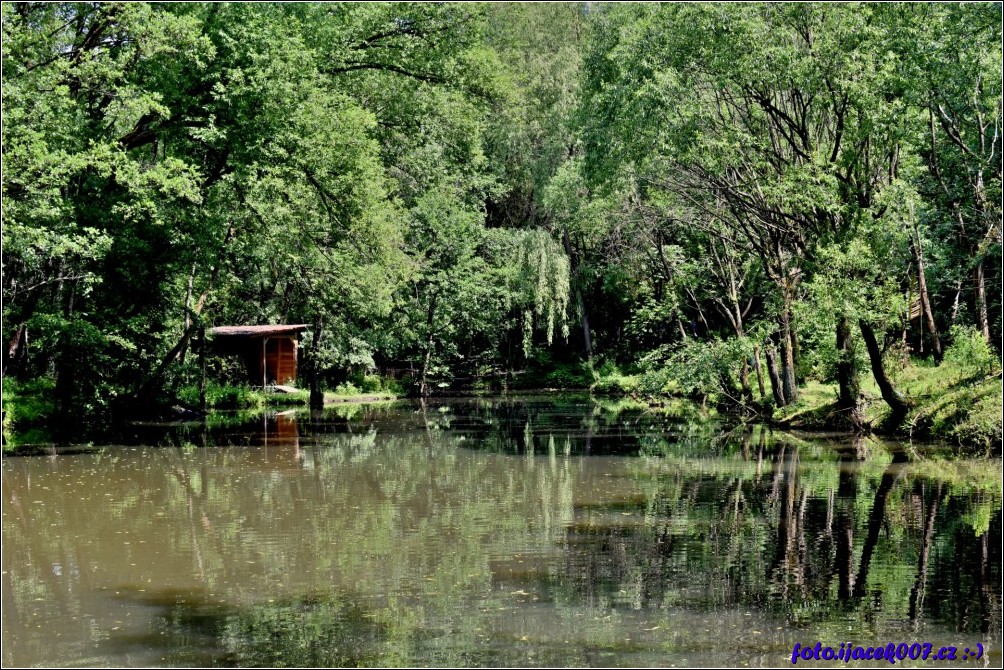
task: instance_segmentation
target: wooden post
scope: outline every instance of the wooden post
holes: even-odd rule
[[[266,386],[267,374],[267,345],[268,337],[264,337],[262,340],[262,356],[261,360],[262,370],[262,389],[264,390]]]

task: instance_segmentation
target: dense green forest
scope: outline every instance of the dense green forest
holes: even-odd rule
[[[428,395],[461,381],[496,388],[576,387],[644,396],[686,395],[747,416],[932,433],[980,444],[1001,443],[1001,4],[223,4],[3,3],[3,369],[5,430],[49,422],[68,426],[173,404],[200,376],[199,335],[211,325],[309,323],[300,368],[303,387],[348,388],[402,369],[397,391]],[[211,361],[210,376],[226,382],[226,370]]]

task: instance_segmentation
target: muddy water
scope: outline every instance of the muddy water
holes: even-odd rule
[[[937,665],[1001,665],[1001,462],[958,457],[950,451],[844,438],[810,439],[753,428],[726,430],[681,404],[660,412],[571,398],[342,407],[325,412],[229,418],[209,427],[139,427],[120,444],[3,460],[3,666],[396,666],[601,666],[790,665],[793,645],[917,643],[957,647],[957,661]],[[961,659],[979,643],[983,657]]]

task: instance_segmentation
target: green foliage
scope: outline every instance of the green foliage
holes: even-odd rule
[[[51,378],[43,377],[24,382],[8,379],[3,382],[2,405],[2,432],[5,449],[14,446],[25,433],[31,429],[46,425],[55,415],[54,391],[55,383]]]
[[[1001,362],[997,354],[991,348],[980,332],[975,327],[955,325],[951,330],[951,344],[945,351],[944,362],[957,367],[972,376],[985,376],[1001,369]]]
[[[596,382],[598,375],[590,363],[582,361],[568,361],[556,360],[547,350],[536,350],[528,362],[525,374],[515,377],[514,384],[517,388],[530,389],[588,389]]]
[[[643,373],[638,383],[640,390],[652,395],[693,395],[701,397],[716,396],[737,396],[738,373],[744,362],[752,354],[749,340],[731,339],[705,341],[689,338],[674,347],[652,351],[642,359]]]
[[[999,384],[992,382],[982,388],[982,394],[978,389],[968,398],[959,398],[960,402],[972,402],[968,407],[963,406],[964,412],[960,420],[944,433],[952,437],[961,444],[982,447],[989,451],[995,448],[999,450],[1004,438],[1001,418],[1004,414],[1004,406]],[[939,434],[937,428],[932,433]]]
[[[670,368],[661,365],[646,370],[640,375],[639,382],[639,390],[644,394],[648,396],[671,396],[682,395],[683,392],[676,379],[672,374]]]
[[[601,373],[599,377],[593,384],[590,389],[591,392],[598,395],[632,395],[643,389],[638,375],[625,375],[616,370],[612,372],[607,374]]]
[[[205,389],[206,403],[207,408],[220,409],[260,409],[268,404],[269,398],[273,395],[258,389],[253,389],[246,385],[234,385],[207,380]],[[178,399],[189,407],[198,408],[200,399],[198,386],[186,386],[179,390]]]
[[[349,396],[353,393],[376,393],[386,391],[396,395],[401,392],[400,385],[395,383],[395,380],[388,378],[384,378],[376,374],[357,373],[350,376],[349,382],[344,385],[346,390],[344,394]]]

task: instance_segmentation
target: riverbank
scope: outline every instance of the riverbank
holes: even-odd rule
[[[910,439],[930,439],[941,440],[964,447],[1000,453],[1002,442],[1002,415],[1004,411],[1001,372],[985,374],[948,363],[939,366],[911,363],[897,371],[894,380],[897,389],[911,406],[903,421],[890,425],[891,412],[873,379],[862,380],[861,406],[865,423],[872,431]],[[800,388],[799,401],[775,412],[772,422],[783,427],[804,430],[831,430],[841,423],[836,411],[837,384],[811,381]]]
[[[911,405],[907,416],[895,426],[890,423],[890,411],[872,377],[862,378],[861,406],[868,431],[902,438],[942,441],[972,450],[1001,454],[1002,434],[1001,416],[1004,411],[1000,370],[983,370],[948,359],[940,365],[911,361],[892,370],[893,382]],[[628,374],[610,364],[592,373],[559,369],[552,374],[533,377],[547,386],[531,389],[518,378],[506,395],[582,393],[597,399],[624,400],[656,408],[682,401],[682,395],[670,389],[654,393],[642,374]],[[54,407],[50,389],[42,386],[16,386],[8,384],[4,394],[4,452],[9,452],[26,443],[47,443],[55,441],[51,426]],[[810,380],[801,385],[798,401],[784,408],[772,408],[767,398],[760,398],[761,412],[754,419],[780,428],[811,432],[847,430],[836,409],[837,384]],[[289,387],[265,390],[211,383],[206,388],[206,405],[210,412],[307,406],[310,392]],[[392,401],[406,396],[389,390],[361,389],[345,385],[324,393],[324,405],[355,404]],[[202,418],[194,409],[198,406],[198,388],[185,386],[178,394],[178,404],[166,409],[163,418],[178,420]],[[475,388],[451,388],[442,395],[486,395]],[[711,410],[721,404],[715,395],[696,400],[697,406]]]

